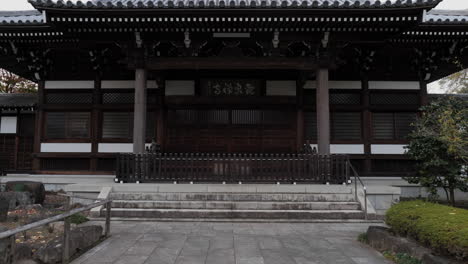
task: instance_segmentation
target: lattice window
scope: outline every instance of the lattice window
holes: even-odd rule
[[[304,119],[305,135],[304,135],[306,140],[313,140],[317,139],[317,116],[316,112],[305,112],[304,115]]]
[[[87,92],[89,93],[48,93],[46,96],[46,103],[53,104],[91,104],[92,102],[93,97],[91,92]]]
[[[358,93],[330,93],[330,104],[347,105],[360,105],[361,103],[361,95]]]
[[[106,92],[102,94],[102,98],[103,104],[133,104],[134,102],[134,93],[132,92],[123,92],[119,93],[115,92]]]
[[[338,140],[356,140],[361,139],[361,112],[332,112],[331,115],[331,138]]]
[[[134,116],[134,112],[103,112],[102,133],[102,138],[111,139],[133,139]],[[156,135],[155,131],[156,121],[156,113],[152,112],[148,112],[146,116],[146,138],[154,138]]]
[[[85,171],[90,169],[90,161],[89,159],[81,158],[68,158],[70,159],[62,158],[48,158],[46,159],[41,159],[41,168],[42,170],[61,171]]]
[[[89,138],[90,122],[90,112],[48,112],[46,118],[46,138],[51,139],[62,139],[85,138]]]
[[[370,103],[373,105],[419,105],[419,95],[415,93],[371,93],[370,96]]]
[[[227,110],[201,110],[197,111],[197,117],[198,123],[203,124],[229,124],[229,111]]]
[[[401,139],[405,139],[412,130],[411,123],[416,119],[417,115],[416,113],[408,112],[401,112],[397,113],[373,113],[372,116],[373,138],[376,139],[386,140]]]
[[[232,124],[237,125],[260,125],[262,122],[262,111],[260,110],[232,110]]]

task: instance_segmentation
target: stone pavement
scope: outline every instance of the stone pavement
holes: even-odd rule
[[[124,264],[371,264],[390,263],[382,255],[356,240],[359,234],[366,231],[369,224],[355,223],[220,223],[198,222],[146,222],[112,221],[111,237],[99,245],[73,261],[72,264],[97,264],[101,263]]]

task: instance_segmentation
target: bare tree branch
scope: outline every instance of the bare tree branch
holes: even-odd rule
[[[0,93],[33,93],[37,91],[37,84],[31,81],[6,70],[0,68]]]

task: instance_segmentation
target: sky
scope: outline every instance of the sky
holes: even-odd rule
[[[2,2],[0,7],[0,11],[9,10],[27,10],[32,9],[32,7],[27,0],[1,0]],[[464,9],[468,9],[468,0],[444,0],[435,8],[440,9],[457,10]],[[440,89],[440,86],[436,81],[428,86],[428,91],[431,93],[443,93],[443,89]],[[81,0],[84,2],[87,0]],[[391,0],[394,1],[396,0]]]

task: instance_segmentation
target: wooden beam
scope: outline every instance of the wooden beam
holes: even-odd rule
[[[363,76],[361,82],[362,86],[361,95],[361,104],[363,108],[362,115],[362,134],[364,142],[364,152],[365,156],[363,170],[365,175],[371,173],[371,141],[372,133],[371,114],[369,106],[370,106],[370,98],[369,85],[369,81],[367,76]]]
[[[248,57],[240,58],[218,57],[210,57],[206,58],[200,57],[165,58],[161,57],[159,58],[149,58],[146,64],[148,69],[153,70],[165,70],[188,69],[202,70],[206,69],[221,70],[227,69],[234,70],[244,70],[248,69],[255,70],[271,70],[280,69],[285,70],[289,69],[294,70],[317,70],[317,65],[312,58],[302,58],[269,57],[258,58]],[[128,66],[133,69],[137,67],[132,61]]]

